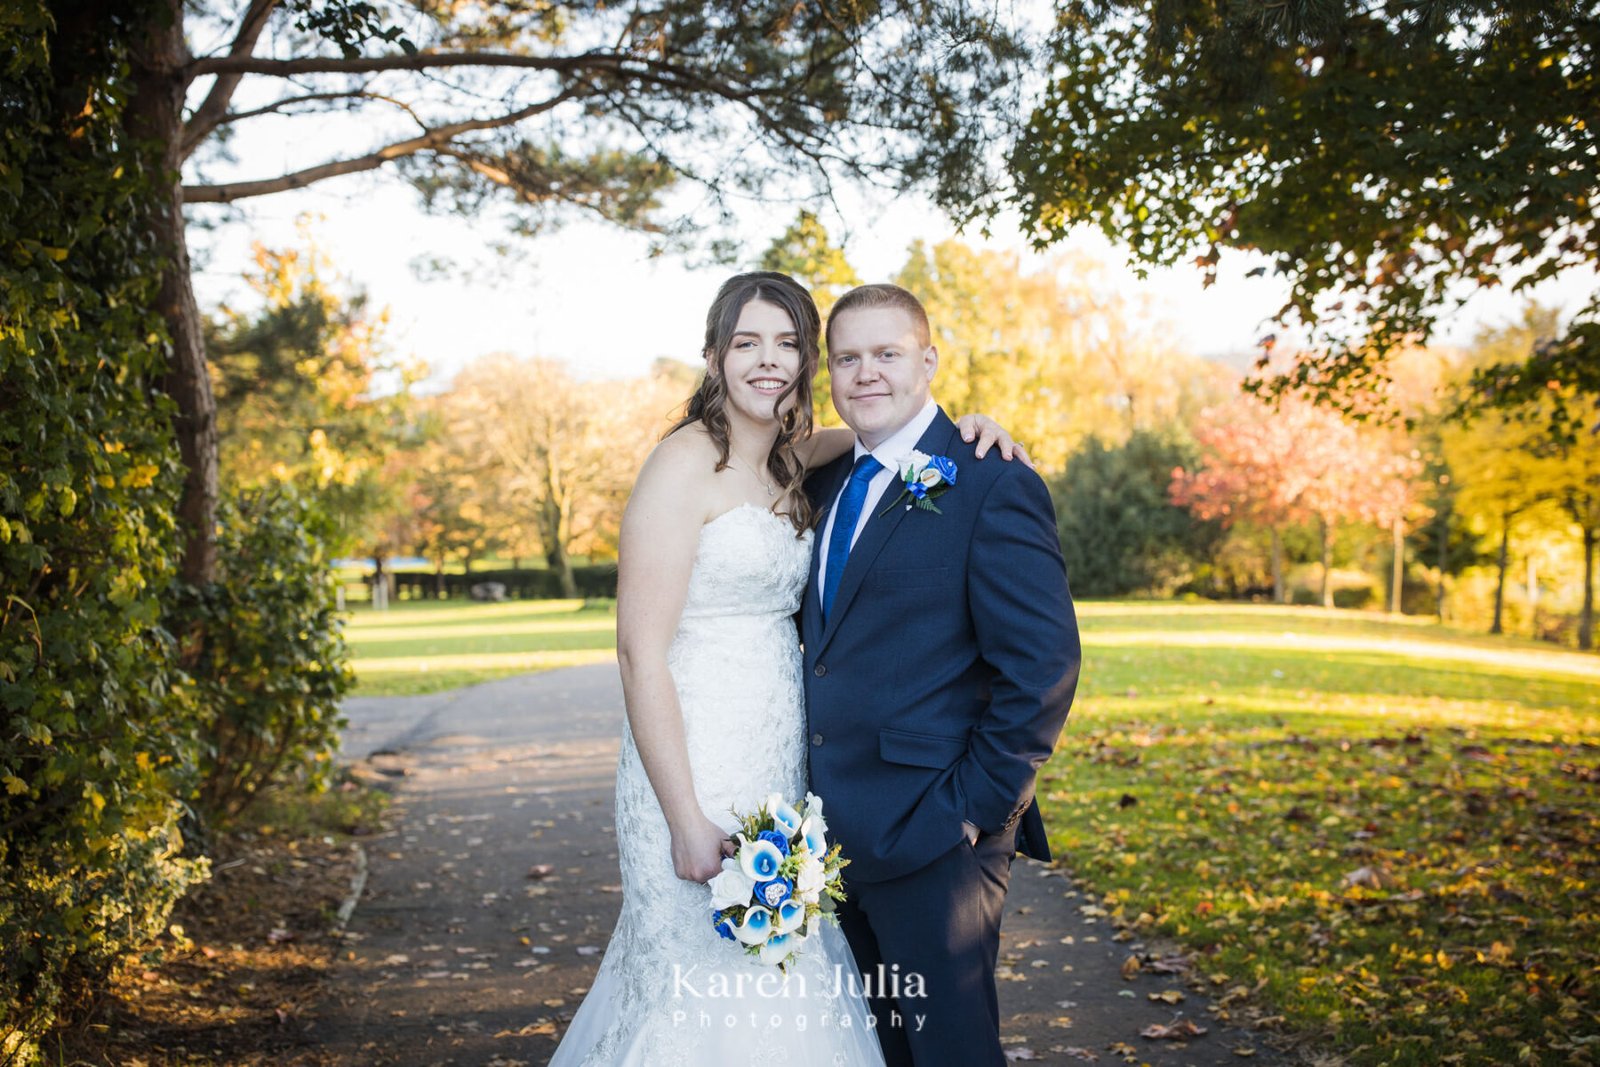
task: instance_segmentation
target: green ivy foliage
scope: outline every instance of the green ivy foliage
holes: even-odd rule
[[[195,743],[200,775],[195,807],[206,830],[225,828],[269,785],[290,783],[316,791],[327,788],[343,720],[338,711],[339,700],[354,685],[325,547],[335,533],[333,520],[310,497],[286,482],[243,490],[221,502],[218,513],[219,579],[204,588],[182,585],[171,607],[173,631],[200,633],[202,645],[188,657],[190,678],[201,710]]]
[[[93,47],[75,47],[57,38],[47,3],[8,4],[0,23],[0,568],[0,1020],[0,1058],[28,1063],[36,1040],[75,993],[160,932],[176,899],[207,874],[207,860],[182,855],[181,798],[191,787],[185,737],[193,708],[175,666],[176,648],[160,622],[163,598],[175,576],[178,550],[173,514],[182,477],[166,404],[154,384],[166,361],[163,325],[154,311],[160,261],[144,223],[155,187],[145,159],[120,128],[125,43],[136,2],[94,27]]]

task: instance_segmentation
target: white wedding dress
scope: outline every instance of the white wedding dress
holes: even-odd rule
[[[713,930],[710,887],[677,878],[670,855],[670,834],[625,719],[617,774],[615,823],[623,892],[622,910],[597,976],[550,1062],[553,1067],[873,1067],[883,1061],[845,936],[831,921],[821,922],[784,981],[776,967],[759,963]],[[682,618],[667,658],[681,707],[696,796],[708,818],[730,831],[737,825],[730,811],[753,812],[772,791],[795,803],[806,791],[805,717],[800,650],[794,620],[808,576],[812,533],[797,539],[791,522],[758,505],[743,504],[702,526]]]

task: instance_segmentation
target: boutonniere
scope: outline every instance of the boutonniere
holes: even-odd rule
[[[957,478],[957,464],[946,456],[930,456],[914,449],[910,454],[901,473],[902,491],[879,515],[885,514],[903,502],[907,510],[915,507],[939,514],[943,514],[933,501],[955,485]]]

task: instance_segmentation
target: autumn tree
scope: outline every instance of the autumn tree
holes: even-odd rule
[[[470,438],[458,437],[439,425],[439,411],[450,402],[446,398],[429,398],[427,420],[431,431],[425,444],[415,452],[404,492],[406,504],[413,516],[414,549],[434,562],[437,594],[444,595],[444,570],[449,560],[459,558],[468,572],[474,559],[497,547],[493,500],[489,493],[489,460],[468,447]]]
[[[1424,4],[1316,0],[1286,4],[1229,4],[1206,0],[1070,0],[1059,5],[1050,58],[1051,80],[1010,160],[1017,205],[1037,242],[1053,244],[1079,222],[1095,224],[1145,266],[1195,262],[1210,282],[1225,251],[1260,252],[1290,289],[1276,322],[1306,329],[1317,342],[1286,367],[1261,367],[1255,384],[1273,392],[1302,387],[1324,399],[1381,381],[1387,355],[1399,345],[1427,339],[1442,316],[1476,288],[1524,288],[1569,268],[1591,268],[1600,256],[1600,190],[1593,102],[1600,93],[1600,22],[1595,3],[1479,0]],[[1517,406],[1555,380],[1588,400],[1600,394],[1600,302],[1594,302],[1562,333],[1520,361],[1487,367],[1477,380],[1476,402]]]
[[[557,574],[563,597],[578,596],[570,557],[587,547],[614,544],[614,530],[628,491],[646,452],[669,426],[668,416],[682,398],[671,382],[652,377],[623,382],[579,382],[561,362],[496,354],[475,361],[457,375],[446,403],[451,411],[444,432],[460,442],[462,450],[485,457],[481,477],[497,484],[486,490],[504,506],[506,518],[533,531],[549,567]]]
[[[1078,445],[1092,433],[1116,444],[1135,431],[1173,425],[1215,395],[1218,369],[1177,351],[1148,328],[1138,306],[1117,293],[1102,264],[1086,256],[1062,257],[1038,271],[1024,271],[1016,253],[981,250],[952,239],[933,246],[915,241],[895,281],[920,297],[928,311],[941,363],[933,393],[950,411],[989,413],[1026,445],[1043,472],[1058,474]]]
[[[1586,429],[1579,432],[1569,441],[1560,441],[1554,454],[1551,475],[1550,496],[1580,537],[1583,565],[1581,603],[1578,631],[1578,647],[1586,651],[1594,648],[1595,571],[1597,546],[1600,546],[1600,431]]]
[[[977,203],[993,196],[992,142],[1003,130],[1021,53],[1014,34],[990,13],[961,0],[910,0],[842,7],[763,0],[734,7],[697,0],[670,0],[652,7],[346,0],[243,0],[232,5],[161,0],[150,15],[140,10],[127,82],[129,133],[159,147],[163,195],[150,237],[168,256],[156,304],[167,324],[173,356],[165,384],[177,407],[173,420],[187,474],[180,511],[187,539],[182,575],[196,585],[211,577],[217,482],[216,418],[200,314],[191,285],[185,210],[204,203],[230,205],[351,174],[382,170],[417,188],[428,208],[480,214],[501,203],[512,231],[529,236],[574,210],[657,235],[667,244],[688,240],[722,218],[733,194],[810,196],[842,174],[928,189],[944,204]],[[296,158],[285,171],[217,176],[227,160],[226,137],[249,122],[346,131],[339,143],[354,146],[329,158]],[[102,0],[71,0],[55,7],[62,26],[114,22],[122,5]],[[693,210],[694,196],[666,199],[673,186],[697,187],[710,214]],[[192,40],[224,41],[216,51],[195,55]],[[313,139],[284,136],[291,155]]]
[[[1174,502],[1191,509],[1200,519],[1220,521],[1225,527],[1244,522],[1268,531],[1275,602],[1285,602],[1283,530],[1290,525],[1313,520],[1318,524],[1322,570],[1320,599],[1325,606],[1333,606],[1330,582],[1332,533],[1340,521],[1358,515],[1356,481],[1361,475],[1354,428],[1337,414],[1291,398],[1274,409],[1253,398],[1242,396],[1204,412],[1194,433],[1203,455],[1198,469],[1174,468],[1169,491]]]
[[[1443,444],[1453,482],[1457,488],[1455,506],[1496,544],[1496,585],[1491,633],[1504,633],[1504,594],[1512,544],[1519,523],[1550,496],[1548,461],[1536,454],[1546,438],[1542,430],[1498,411],[1475,421],[1471,428],[1452,424],[1443,434]]]
[[[333,522],[330,552],[359,551],[372,513],[398,505],[395,484],[384,472],[385,458],[417,441],[409,388],[423,373],[422,366],[399,361],[389,353],[385,337],[387,310],[371,310],[363,293],[341,293],[331,273],[333,268],[312,237],[308,220],[302,220],[300,248],[275,250],[256,243],[253,248],[255,270],[245,276],[263,306],[247,311],[224,307],[206,329],[211,385],[217,403],[220,473],[225,485],[239,487],[289,481],[314,500]]]

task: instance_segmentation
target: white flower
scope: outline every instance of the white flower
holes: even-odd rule
[[[908,454],[903,462],[903,466],[915,472],[919,472],[931,463],[931,456],[918,450],[913,449]]]
[[[798,933],[787,933],[773,935],[761,948],[760,957],[762,963],[772,965],[784,962],[792,952],[797,952],[806,939]]]
[[[825,867],[817,852],[805,855],[801,861],[795,883],[797,893],[804,899],[814,901],[826,882]]]
[[[777,906],[774,927],[775,933],[782,934],[790,933],[796,930],[804,923],[806,910],[805,905],[800,901],[790,897]]]
[[[807,791],[804,802],[807,817],[807,821],[813,824],[819,832],[825,834],[827,830],[827,825],[823,813],[823,799]]]
[[[801,821],[798,812],[777,792],[770,793],[762,807],[774,821],[776,829],[787,837],[792,839],[799,831]]]
[[[741,833],[738,837],[740,843],[737,856],[741,870],[753,883],[768,881],[776,877],[778,868],[784,858],[782,853],[772,842],[758,839],[752,842]]]
[[[826,837],[826,824],[819,812],[814,814],[808,814],[800,827],[800,833],[809,852],[818,857],[825,855],[828,849]]]
[[[938,486],[944,480],[942,475],[935,467],[929,466],[921,470],[917,477],[921,484],[930,489]]]
[[[725,857],[722,863],[722,872],[708,882],[712,892],[711,907],[715,910],[720,910],[738,905],[745,905],[750,903],[755,883],[743,870],[735,859]]]
[[[772,912],[764,907],[754,906],[747,910],[741,923],[733,929],[734,937],[745,945],[760,945],[767,942],[773,931]]]

